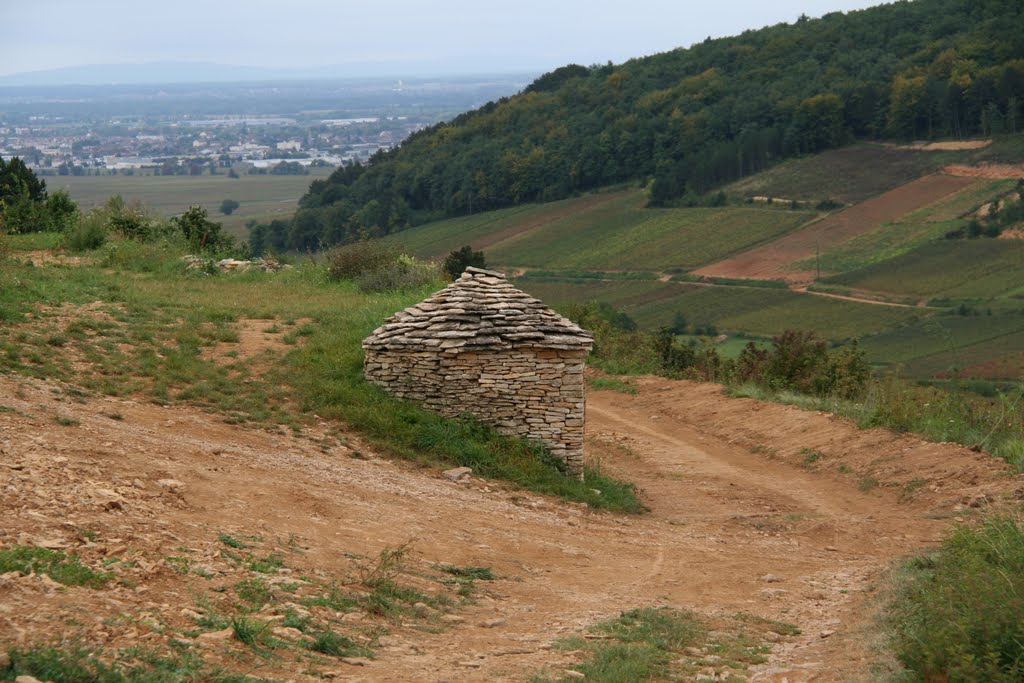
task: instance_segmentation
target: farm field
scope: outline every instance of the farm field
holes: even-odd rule
[[[882,195],[867,200],[845,210],[830,215],[820,221],[761,247],[744,252],[732,258],[702,268],[696,272],[705,276],[771,279],[781,277],[797,281],[812,280],[816,274],[814,270],[796,270],[792,264],[799,262],[805,263],[823,249],[827,250],[869,232],[877,226],[895,219],[921,207],[938,201],[974,183],[974,179],[939,175],[929,175],[907,183]]]
[[[809,258],[793,264],[794,269],[808,271],[820,267],[822,272],[840,273],[858,269],[899,256],[966,225],[970,217],[979,207],[1011,190],[1016,183],[1011,180],[979,179],[960,190],[930,205],[915,209],[893,221],[884,223],[875,229],[825,251],[817,258]]]
[[[244,223],[253,219],[262,222],[278,219],[287,219],[294,213],[299,199],[308,189],[313,180],[327,177],[333,169],[311,169],[310,175],[301,176],[279,175],[242,175],[238,178],[231,178],[226,175],[180,176],[137,175],[87,176],[62,176],[46,178],[49,191],[66,190],[84,211],[103,204],[110,196],[120,195],[127,201],[138,201],[159,214],[169,216],[180,213],[192,206],[198,205],[207,209],[211,219],[222,223],[226,231],[243,239],[247,237]],[[221,202],[229,198],[238,201],[240,205],[231,216],[225,216],[219,211]]]
[[[1024,330],[986,340],[966,347],[955,349],[923,358],[915,359],[907,364],[906,369],[909,374],[916,376],[951,376],[955,370],[956,376],[997,380],[1003,379],[1018,380],[1024,377]]]
[[[930,243],[898,257],[851,272],[827,278],[825,282],[839,284],[862,289],[926,297],[982,299],[1015,295],[1024,290],[1021,274],[1024,267],[1024,242],[1016,240],[977,239],[973,240],[942,240]]]
[[[986,309],[970,311],[967,315],[958,315],[953,313],[937,314],[910,321],[906,324],[862,340],[862,346],[871,362],[878,364],[904,364],[913,360],[948,353],[1024,331],[1024,310],[994,310],[990,316]]]
[[[625,212],[614,212],[608,206],[597,216],[574,216],[553,222],[512,242],[496,245],[490,253],[493,263],[527,267],[558,269],[633,270],[675,271],[691,269],[776,238],[799,227],[817,214],[809,212],[766,208],[729,207],[723,208],[648,209],[638,207]]]
[[[525,290],[562,310],[569,303],[595,300],[604,301],[626,312],[643,328],[651,329],[670,324],[677,312],[683,312],[691,327],[715,326],[720,332],[768,337],[792,329],[813,330],[824,338],[837,341],[880,332],[920,316],[921,312],[912,308],[898,308],[823,298],[781,289],[756,288],[642,281],[527,281],[516,282]]]
[[[804,158],[787,161],[769,170],[737,181],[724,188],[728,195],[744,198],[759,196],[814,202],[829,198],[848,203],[856,203],[896,188],[921,176],[939,169],[942,165],[966,158],[966,153],[948,152],[927,152],[897,148],[880,144],[862,143]]]
[[[496,245],[513,241],[522,234],[567,217],[573,217],[581,221],[591,220],[592,214],[602,208],[616,216],[641,208],[646,200],[644,193],[636,189],[593,194],[542,204],[530,204],[433,222],[394,234],[384,239],[401,245],[413,255],[423,258],[441,258],[451,251],[469,243],[473,248],[490,250]]]

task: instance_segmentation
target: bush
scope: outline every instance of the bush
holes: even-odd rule
[[[469,245],[465,245],[458,250],[452,251],[446,258],[443,264],[443,270],[451,280],[455,280],[465,271],[467,267],[486,268],[486,260],[483,251],[473,251]]]
[[[75,253],[94,250],[102,246],[107,241],[107,222],[102,211],[94,210],[83,216],[80,216],[73,227],[66,232],[62,240],[62,247]]]
[[[406,255],[399,255],[395,260],[376,270],[362,274],[355,281],[363,293],[370,293],[416,289],[441,279],[438,269],[434,264],[420,262]]]
[[[332,249],[326,254],[327,266],[327,276],[330,281],[352,280],[376,271],[383,269],[398,258],[399,252],[395,248],[377,241],[366,240]]]
[[[931,681],[1019,681],[1024,679],[1024,604],[1024,529],[1018,521],[1010,518],[992,518],[979,528],[960,528],[937,553],[912,560],[899,580],[889,610],[889,619],[894,632],[895,654],[912,674],[912,680]]]

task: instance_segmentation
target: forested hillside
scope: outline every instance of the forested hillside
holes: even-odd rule
[[[1017,0],[916,0],[765,28],[615,65],[565,66],[539,78],[524,91],[413,135],[396,150],[375,156],[368,165],[340,169],[326,180],[313,183],[293,221],[256,227],[251,238],[256,247],[307,249],[393,232],[440,217],[466,214],[533,201],[552,200],[615,183],[652,179],[651,200],[656,205],[690,200],[726,182],[763,169],[781,159],[839,146],[855,139],[964,137],[1014,131],[1024,125],[1024,4]]]

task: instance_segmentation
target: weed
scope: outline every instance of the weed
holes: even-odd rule
[[[268,638],[268,625],[249,617],[239,616],[230,619],[229,625],[233,632],[233,637],[237,640],[251,647],[255,647],[259,645],[267,644]]]
[[[259,558],[251,555],[245,562],[246,567],[252,571],[264,574],[274,574],[284,567],[284,558],[279,554],[273,553],[265,557]]]
[[[25,574],[45,574],[55,581],[68,586],[84,586],[101,589],[114,575],[108,572],[98,572],[82,564],[78,556],[48,549],[25,546],[14,546],[0,550],[0,574],[12,571],[19,571]]]
[[[105,412],[100,414],[109,419],[117,421],[123,421],[124,417],[121,413],[117,412]]]
[[[265,581],[259,578],[241,580],[235,585],[235,590],[240,599],[250,604],[254,609],[258,609],[262,607],[273,599],[272,591]]]
[[[79,420],[58,415],[54,418],[56,423],[62,426],[69,427],[78,426],[81,424]]]
[[[310,630],[312,621],[311,615],[301,615],[295,610],[290,608],[285,611],[284,617],[281,623],[283,627],[294,628],[304,633]]]
[[[188,574],[190,571],[195,561],[191,558],[180,556],[168,556],[165,560],[165,564],[179,574]]]
[[[861,492],[867,492],[879,487],[880,483],[874,476],[866,475],[858,481],[857,487]]]
[[[358,577],[358,583],[364,586],[372,588],[385,583],[391,583],[402,572],[404,561],[411,550],[412,542],[411,540],[397,547],[384,547],[377,556],[366,561],[356,561],[355,566]]]
[[[799,450],[802,457],[801,464],[805,467],[810,467],[819,461],[824,458],[824,454],[819,450],[803,447]]]
[[[338,657],[373,657],[372,652],[365,648],[359,646],[350,639],[328,630],[313,634],[314,638],[307,646],[310,650],[331,656]]]
[[[494,580],[497,578],[493,571],[487,567],[480,567],[470,566],[462,567],[444,564],[440,564],[433,567],[438,570],[454,576],[470,578],[482,580]]]
[[[226,533],[222,532],[218,535],[218,540],[229,547],[237,549],[248,549],[250,546],[245,543]]]

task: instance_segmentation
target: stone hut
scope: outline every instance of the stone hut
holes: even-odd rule
[[[576,474],[583,475],[584,388],[583,365],[593,345],[592,335],[510,284],[502,273],[469,267],[457,281],[418,304],[395,314],[363,341],[366,378],[397,397],[414,401],[451,418],[467,413],[498,428],[502,433],[540,440]]]

